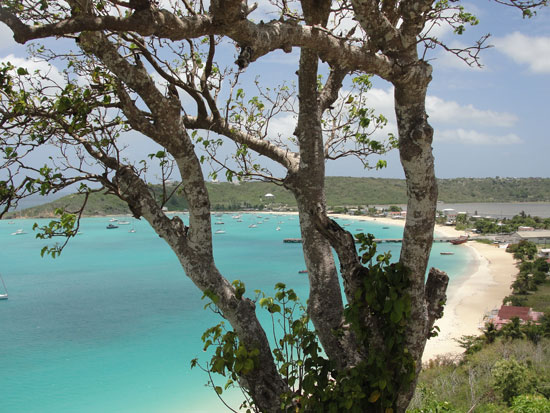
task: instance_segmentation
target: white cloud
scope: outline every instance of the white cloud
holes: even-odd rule
[[[498,51],[506,55],[519,64],[527,64],[531,72],[538,73],[550,73],[550,37],[533,37],[527,36],[519,32],[515,32],[502,38],[496,38],[492,40]]]
[[[392,87],[386,90],[374,88],[368,92],[367,97],[367,104],[373,108],[379,113],[383,114],[386,118],[391,119],[395,119],[394,100],[394,91]]]
[[[426,108],[431,122],[451,125],[456,124],[460,124],[488,126],[511,127],[518,121],[517,116],[511,113],[480,109],[470,104],[466,105],[461,105],[454,101],[447,101],[434,95],[428,95],[426,99]],[[391,122],[395,122],[393,88],[383,89],[373,88],[368,93],[367,105],[375,109],[377,113],[381,113]]]
[[[434,125],[437,131],[434,138],[436,142],[457,143],[468,145],[509,145],[523,143],[522,139],[513,133],[501,134],[488,133],[475,130],[479,127],[489,127],[510,128],[518,122],[518,117],[511,113],[476,108],[472,104],[462,105],[454,101],[447,101],[439,97],[428,95],[426,101],[426,107],[430,122]],[[388,125],[381,131],[383,134],[391,132],[397,135],[397,129],[394,111],[393,87],[386,90],[374,88],[368,94],[367,105],[375,109],[377,113],[383,114],[388,120]],[[442,127],[453,127],[453,125],[460,125],[464,128],[437,130]],[[378,134],[378,139],[382,136]]]
[[[297,124],[297,120],[296,115],[290,114],[285,115],[276,117],[270,120],[269,127],[269,134],[271,139],[278,139],[279,137],[283,139],[288,139],[293,137],[293,133],[296,128]]]
[[[430,121],[450,124],[454,124],[467,122],[487,126],[494,126],[509,127],[515,124],[518,119],[514,114],[503,112],[497,112],[490,110],[477,109],[471,104],[463,106],[453,101],[447,101],[435,96],[427,96],[426,101],[426,108],[430,117]]]
[[[14,46],[17,44],[13,39],[13,33],[9,28],[8,26],[3,23],[0,23],[0,50],[3,49],[9,48]]]
[[[64,78],[57,68],[44,61],[20,58],[11,54],[5,57],[0,57],[0,63],[5,63],[10,62],[15,68],[21,67],[25,68],[31,76],[37,69],[42,75],[45,79],[49,80],[52,84],[63,85],[66,83]],[[42,82],[45,86],[46,81]]]
[[[434,137],[434,141],[439,142],[472,145],[511,145],[524,143],[520,137],[513,133],[504,135],[493,135],[472,130],[458,129],[453,130],[448,130],[436,131]]]

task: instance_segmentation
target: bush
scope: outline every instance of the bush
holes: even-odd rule
[[[513,399],[511,406],[513,413],[545,413],[550,412],[550,401],[547,399],[539,395],[521,395]]]
[[[421,401],[422,407],[420,408],[415,408],[411,410],[407,410],[407,413],[441,413],[445,412],[454,413],[454,412],[458,413],[458,411],[453,408],[449,402],[437,400],[435,392],[424,387],[420,387],[420,391],[422,402]]]
[[[507,360],[501,360],[494,364],[492,373],[494,389],[500,392],[504,401],[510,404],[513,398],[520,395],[532,392],[535,387],[535,379],[530,373],[528,369],[524,364],[521,364],[513,357]]]

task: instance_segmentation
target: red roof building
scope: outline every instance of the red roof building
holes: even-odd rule
[[[511,318],[518,317],[522,323],[532,322],[537,323],[538,320],[543,316],[543,312],[537,312],[528,307],[512,306],[506,306],[502,305],[497,315],[493,320],[494,325],[499,329],[505,324],[511,321]]]

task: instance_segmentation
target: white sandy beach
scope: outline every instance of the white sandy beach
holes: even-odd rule
[[[470,241],[459,247],[470,248],[475,257],[475,261],[468,273],[450,283],[447,293],[448,298],[443,317],[435,323],[441,329],[438,336],[429,340],[425,349],[423,360],[426,361],[437,356],[446,354],[455,355],[461,354],[463,350],[455,340],[463,335],[480,335],[479,327],[483,327],[482,322],[484,314],[494,308],[499,308],[504,297],[510,294],[510,286],[518,272],[513,256],[497,246]],[[330,215],[338,218],[371,221],[375,220],[384,224],[404,226],[404,220],[397,220],[389,218],[342,215]],[[457,230],[453,227],[436,225],[435,231],[437,235],[448,237],[457,237],[466,233]]]

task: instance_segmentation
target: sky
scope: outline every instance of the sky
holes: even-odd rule
[[[433,146],[437,178],[474,177],[550,177],[550,7],[539,10],[537,16],[531,19],[523,19],[519,11],[488,0],[461,3],[481,21],[478,26],[468,28],[463,36],[455,35],[449,28],[437,27],[437,37],[451,47],[462,47],[473,44],[480,36],[491,34],[488,42],[492,47],[481,52],[482,68],[471,68],[459,59],[441,49],[431,50],[426,57],[433,67],[433,79],[429,87],[426,103],[429,120],[435,131]],[[265,78],[294,81],[298,55],[296,47],[291,54],[277,53],[267,56],[256,64],[254,69],[247,69],[240,79],[250,83],[259,72]],[[363,176],[385,178],[404,178],[397,151],[384,156],[389,166],[380,170],[365,170],[359,161],[348,159],[327,164],[327,174],[335,176]],[[393,108],[393,89],[389,83],[379,79],[373,82],[373,89],[369,92],[368,105],[388,118],[388,125],[382,133],[397,133]],[[23,66],[37,67],[42,64],[27,61],[26,47],[15,43],[8,28],[0,22],[0,62],[7,61]],[[154,151],[155,147],[139,136],[132,136],[132,142],[138,142],[132,149],[136,157]],[[273,127],[280,133],[291,135],[295,125],[291,118],[280,118]],[[251,17],[256,19],[264,17],[261,6]]]

